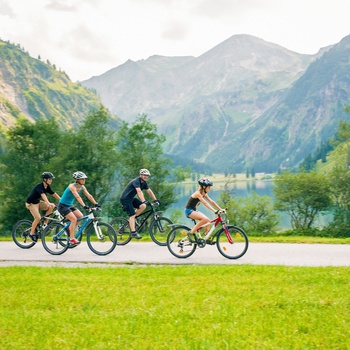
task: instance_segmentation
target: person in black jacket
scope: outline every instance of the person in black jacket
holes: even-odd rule
[[[54,176],[51,172],[45,172],[41,174],[42,182],[38,184],[32,189],[27,198],[25,203],[26,207],[31,213],[34,218],[29,236],[32,241],[37,242],[37,235],[35,234],[35,230],[41,218],[40,210],[46,211],[45,216],[50,215],[55,207],[55,204],[50,202],[47,197],[47,193],[51,195],[59,201],[60,197],[57,193],[52,190],[50,186],[53,180]]]
[[[149,187],[146,181],[150,175],[149,170],[145,169],[141,169],[138,177],[129,182],[129,183],[121,194],[120,201],[122,205],[124,210],[128,214],[129,218],[129,223],[131,231],[131,237],[138,239],[140,239],[143,237],[135,230],[135,218],[139,215],[145,210],[146,206],[146,201],[144,195],[142,191],[145,190],[154,201],[154,203],[160,205],[160,201],[156,197],[152,190]],[[137,195],[139,198],[134,197]]]

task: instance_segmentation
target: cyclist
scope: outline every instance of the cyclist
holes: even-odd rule
[[[50,186],[55,176],[50,172],[43,172],[41,176],[42,182],[38,184],[32,189],[27,198],[25,203],[26,207],[31,213],[34,218],[31,228],[29,237],[33,242],[37,242],[38,237],[35,232],[37,226],[41,219],[40,210],[46,211],[45,216],[50,215],[55,207],[55,204],[50,202],[45,194],[48,193],[58,200],[61,198],[57,193],[52,190]],[[43,224],[47,224],[47,220],[46,222]]]
[[[85,204],[83,200],[80,195],[80,193],[84,193],[84,194],[89,201],[97,207],[100,208],[100,206],[93,197],[87,190],[85,186],[85,180],[87,177],[84,172],[78,171],[73,173],[73,179],[75,179],[75,183],[69,184],[62,195],[58,207],[58,211],[67,219],[71,222],[69,229],[70,231],[70,243],[74,245],[80,244],[80,241],[76,240],[74,236],[75,228],[77,223],[77,219],[83,217],[83,215],[80,210],[73,206],[75,198],[85,209],[90,209]]]
[[[154,201],[155,204],[160,205],[160,201],[156,197],[152,190],[149,187],[146,181],[151,174],[148,169],[140,169],[139,173],[139,177],[131,180],[122,193],[120,199],[121,204],[129,217],[129,223],[131,231],[131,237],[138,239],[140,239],[143,237],[135,230],[135,218],[139,215],[145,210],[146,206],[146,201],[144,195],[142,191],[145,190],[148,194]],[[134,197],[137,195],[139,198]]]
[[[206,215],[196,209],[201,202],[205,206],[210,210],[216,213],[221,209],[219,205],[213,200],[209,197],[208,193],[213,185],[213,182],[207,178],[202,178],[198,180],[199,187],[189,198],[186,205],[185,209],[185,213],[186,217],[190,218],[197,221],[195,225],[189,233],[194,234],[198,229],[200,227],[205,224],[210,222],[210,219]],[[210,229],[209,225],[205,227],[207,233]],[[213,206],[218,209],[216,211]]]

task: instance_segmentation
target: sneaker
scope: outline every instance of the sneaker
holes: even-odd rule
[[[131,232],[131,236],[132,238],[141,239],[142,237],[136,230],[135,232]]]
[[[71,245],[77,245],[81,243],[81,242],[74,238],[72,239],[70,239],[69,242]]]
[[[38,240],[38,238],[36,234],[30,235],[32,234],[29,234],[29,238],[34,242],[36,243]]]

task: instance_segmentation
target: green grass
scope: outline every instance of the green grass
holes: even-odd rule
[[[302,267],[252,266],[238,265],[234,266],[161,266],[93,268],[31,267],[1,267],[0,292],[0,346],[1,350],[12,349],[158,349],[305,349],[350,349],[349,333],[350,319],[349,313],[350,297],[349,267],[330,267],[314,268]]]

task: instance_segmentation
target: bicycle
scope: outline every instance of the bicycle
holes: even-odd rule
[[[248,238],[245,232],[241,228],[231,225],[227,225],[227,221],[226,210],[219,210],[217,213],[217,217],[199,228],[195,234],[189,233],[190,227],[183,225],[172,225],[172,229],[168,235],[167,240],[167,246],[171,254],[178,258],[186,258],[192,255],[195,251],[197,247],[203,248],[207,245],[216,245],[218,250],[225,258],[232,259],[237,259],[243,256],[247,252],[248,246]],[[210,224],[211,227],[207,234],[203,237],[199,231]],[[220,229],[216,229],[220,223],[221,225]]]
[[[14,226],[12,232],[12,237],[15,244],[19,247],[23,249],[28,249],[34,246],[37,242],[32,241],[29,236],[31,229],[32,221],[23,219],[17,222]],[[50,215],[42,217],[35,230],[35,234],[36,234],[38,238],[41,238],[41,234],[46,226],[44,223],[46,220],[53,221],[61,222],[64,218],[58,211],[56,206],[56,208]]]
[[[138,216],[136,218],[135,222],[136,230],[139,232],[149,224],[149,233],[151,238],[153,242],[161,246],[166,246],[166,240],[171,227],[169,226],[174,223],[168,218],[159,215],[160,213],[153,208],[157,205],[150,202],[145,203],[150,206],[150,209],[143,212]],[[125,245],[131,241],[131,230],[129,224],[129,220],[124,217],[115,217],[110,223],[116,231],[117,235],[117,245]]]
[[[90,208],[86,210],[90,213],[77,220],[78,224],[78,229],[75,235],[76,239],[81,242],[83,233],[86,231],[87,244],[91,251],[98,255],[108,255],[114,250],[117,244],[117,240],[116,233],[111,225],[107,223],[98,221],[99,218],[95,217],[95,211],[100,210],[100,208]],[[67,251],[67,249],[76,247],[78,245],[73,245],[69,243],[70,236],[69,229],[71,222],[69,221],[64,224],[57,222],[53,222],[48,225],[42,233],[42,244],[47,252],[54,255],[60,255]],[[82,223],[81,227],[78,223]]]

